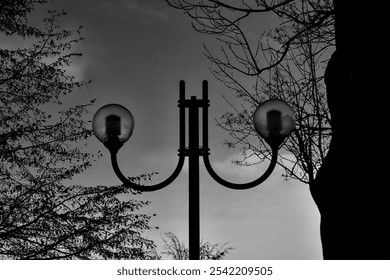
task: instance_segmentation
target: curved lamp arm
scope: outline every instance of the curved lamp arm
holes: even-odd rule
[[[203,158],[205,166],[208,172],[215,181],[224,186],[232,189],[239,190],[243,190],[255,187],[265,181],[270,175],[273,171],[276,165],[277,161],[278,153],[278,149],[276,148],[272,149],[272,156],[271,161],[267,169],[263,175],[257,179],[251,182],[245,183],[232,183],[225,180],[218,175],[214,170],[211,165],[208,154],[205,154]]]
[[[111,162],[115,173],[122,183],[126,186],[142,192],[150,192],[162,189],[172,183],[177,177],[180,173],[184,165],[185,159],[185,144],[186,140],[185,133],[186,129],[185,120],[185,107],[183,104],[185,100],[185,85],[184,81],[180,81],[179,88],[179,105],[178,103],[179,111],[179,158],[177,166],[173,173],[164,181],[158,184],[145,186],[136,184],[130,181],[127,177],[123,175],[118,165],[117,158],[117,153],[123,144],[119,142],[117,138],[106,142],[105,145],[110,152],[111,156]]]
[[[284,139],[285,138],[278,137],[275,139],[269,139],[265,141],[270,145],[271,149],[272,155],[271,161],[267,169],[264,174],[253,182],[238,184],[229,182],[220,177],[214,170],[211,165],[209,158],[209,154],[208,141],[209,138],[208,133],[208,112],[207,107],[203,109],[203,142],[204,148],[203,157],[205,166],[208,172],[215,181],[224,186],[232,189],[241,190],[252,188],[260,184],[266,180],[270,175],[276,166],[279,146],[280,146]],[[208,81],[203,81],[202,87],[202,91],[203,99],[208,100]]]
[[[179,160],[176,168],[174,171],[171,176],[164,181],[160,183],[153,185],[148,186],[135,184],[125,177],[121,171],[118,165],[117,158],[117,153],[113,152],[111,154],[111,162],[115,173],[125,186],[129,187],[138,191],[145,192],[149,192],[159,190],[167,186],[173,182],[177,177],[180,173],[184,164],[185,160],[185,156],[179,155]]]

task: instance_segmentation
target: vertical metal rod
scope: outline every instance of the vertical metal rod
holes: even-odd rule
[[[199,108],[197,102],[196,97],[192,96],[190,101],[189,112],[189,147],[188,151],[189,155],[189,226],[189,260],[200,260],[200,205],[199,182],[199,158],[200,154],[199,143]]]
[[[204,102],[207,102],[207,105],[203,106],[202,111],[202,145],[204,149],[208,151],[209,146],[208,145],[208,108],[209,104],[208,95],[208,84],[207,80],[204,80],[202,84],[202,97]]]
[[[179,154],[184,152],[186,143],[185,135],[186,137],[185,112],[185,104],[184,106],[185,98],[185,83],[182,79],[179,83]]]

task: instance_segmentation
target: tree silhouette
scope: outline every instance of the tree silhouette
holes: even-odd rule
[[[181,241],[178,238],[175,234],[169,232],[164,235],[163,240],[165,244],[165,251],[162,252],[163,255],[165,255],[174,260],[189,260],[189,251]],[[200,260],[219,260],[224,259],[227,254],[234,248],[231,247],[227,247],[227,243],[221,244],[217,243],[211,244],[208,242],[201,242],[200,247]]]
[[[331,136],[330,116],[327,104],[324,80],[324,70],[334,46],[333,8],[329,1],[302,1],[299,5],[292,1],[282,1],[278,4],[267,3],[267,1],[244,1],[229,5],[227,1],[169,1],[167,2],[173,7],[184,10],[195,22],[193,26],[199,32],[215,36],[221,44],[220,52],[212,51],[205,46],[205,53],[214,66],[212,70],[214,76],[236,93],[237,98],[241,100],[240,108],[233,107],[233,112],[226,113],[218,124],[228,131],[232,137],[227,143],[229,147],[238,147],[242,149],[244,157],[235,161],[239,164],[254,164],[270,158],[270,150],[264,140],[255,133],[252,123],[252,115],[257,106],[267,98],[280,98],[289,103],[296,113],[297,127],[294,133],[287,140],[283,148],[293,154],[295,159],[281,156],[279,162],[285,169],[287,178],[294,178],[310,185],[328,150]],[[280,24],[275,30],[264,33],[258,38],[253,39],[253,28],[248,27],[245,21],[267,12],[273,12],[279,19]]]
[[[1,1],[0,18],[0,31],[6,39],[18,39],[22,46],[14,48],[0,48],[0,259],[116,259],[123,258],[148,259],[154,256],[150,253],[154,246],[153,242],[142,237],[141,233],[148,228],[149,216],[136,213],[147,203],[134,200],[134,192],[121,186],[108,187],[104,186],[88,187],[71,184],[70,179],[90,166],[99,156],[85,151],[85,141],[91,134],[88,123],[82,118],[93,102],[78,105],[61,111],[57,114],[51,112],[62,107],[62,97],[90,83],[77,80],[67,72],[74,58],[82,55],[72,50],[84,38],[80,37],[81,28],[62,30],[57,22],[66,12],[50,11],[41,23],[32,24],[29,20],[29,15],[37,6],[48,2],[43,0],[33,0],[9,1]],[[148,180],[151,176],[145,175],[132,179],[136,181]]]
[[[279,161],[285,168],[287,177],[294,178],[309,184],[311,192],[321,214],[321,234],[324,259],[355,259],[390,258],[389,243],[384,221],[388,218],[389,209],[384,198],[389,195],[386,189],[367,191],[367,186],[380,185],[376,163],[381,160],[379,148],[386,146],[382,138],[374,136],[364,140],[364,146],[373,150],[360,155],[361,147],[356,134],[364,128],[373,131],[382,131],[386,109],[366,104],[368,93],[384,91],[382,80],[378,80],[381,57],[373,55],[377,52],[376,45],[360,43],[361,34],[383,31],[383,24],[378,23],[378,8],[362,1],[321,0],[317,1],[306,0],[302,1],[287,0],[273,1],[261,0],[243,1],[195,0],[165,0],[169,5],[184,12],[193,19],[193,26],[196,31],[214,36],[221,44],[220,52],[212,51],[205,46],[205,54],[214,65],[213,74],[229,88],[234,90],[241,101],[243,108],[235,108],[235,112],[225,114],[219,125],[231,132],[232,140],[227,141],[229,146],[243,148],[244,158],[237,163],[245,164],[249,157],[256,156],[261,160],[268,158],[267,148],[256,135],[250,121],[254,108],[265,99],[275,97],[284,99],[295,109],[298,127],[283,147],[294,155],[297,160],[290,163]],[[254,39],[255,31],[248,29],[252,19],[266,14],[272,15],[276,24],[274,29]]]

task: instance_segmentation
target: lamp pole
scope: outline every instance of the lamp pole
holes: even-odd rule
[[[164,181],[154,185],[142,186],[134,183],[124,176],[118,165],[117,154],[122,145],[131,136],[134,124],[134,120],[130,112],[121,105],[113,104],[107,105],[98,110],[93,119],[93,130],[96,136],[110,151],[113,170],[124,185],[142,192],[156,191],[165,187],[172,183],[180,173],[186,157],[188,157],[189,203],[189,260],[200,260],[200,201],[199,158],[202,156],[207,171],[216,182],[228,188],[239,190],[253,188],[266,180],[274,169],[277,162],[278,149],[284,140],[295,127],[295,118],[291,107],[281,100],[271,100],[263,102],[256,110],[254,116],[254,125],[255,129],[271,147],[272,157],[267,170],[257,179],[248,183],[238,184],[229,182],[220,177],[213,169],[209,158],[210,150],[208,146],[208,109],[209,105],[207,80],[202,82],[202,99],[193,96],[189,99],[185,99],[185,81],[179,81],[179,147],[178,154],[179,158],[177,166],[173,173]],[[199,122],[199,110],[202,110],[202,145],[200,145]],[[186,109],[188,109],[188,146],[186,146]]]
[[[199,173],[199,158],[203,152],[199,147],[199,109],[197,99],[193,96],[189,105],[189,133],[188,160],[189,176],[188,174],[189,184],[189,258],[192,260],[196,260],[200,259],[199,245],[200,243],[200,206]]]

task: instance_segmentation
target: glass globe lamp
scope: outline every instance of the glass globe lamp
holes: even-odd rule
[[[258,134],[273,148],[277,148],[281,145],[284,140],[292,131],[295,127],[295,117],[294,113],[292,109],[285,101],[277,99],[271,99],[264,102],[258,106],[254,113],[253,117],[253,121],[254,127]]]
[[[112,152],[117,152],[120,148],[131,136],[133,132],[134,126],[134,119],[130,111],[121,105],[117,104],[109,104],[100,108],[95,114],[93,118],[92,127],[94,134],[97,138],[100,141]]]

